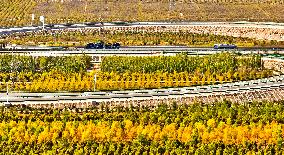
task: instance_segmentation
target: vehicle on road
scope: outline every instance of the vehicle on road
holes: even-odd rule
[[[214,49],[235,49],[238,47],[236,45],[232,44],[215,44],[214,47]]]
[[[120,48],[120,44],[119,43],[115,43],[111,44],[112,43],[107,43],[105,44],[104,42],[100,41],[101,42],[93,43],[88,43],[85,48],[88,49],[118,49]]]

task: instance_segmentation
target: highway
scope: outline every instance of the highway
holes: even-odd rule
[[[274,48],[249,48],[227,49],[199,48],[193,48],[181,46],[158,46],[154,47],[152,46],[140,47],[135,46],[131,47],[123,47],[119,49],[86,49],[80,48],[82,49],[62,50],[53,50],[48,47],[20,47],[20,49],[0,50],[0,54],[5,54],[24,55],[36,57],[41,56],[70,56],[86,54],[92,57],[92,63],[97,64],[101,63],[103,57],[108,56],[172,56],[181,53],[187,53],[187,55],[197,56],[201,56],[218,53],[226,51],[239,53],[244,54],[252,54],[250,53],[259,54],[273,54],[277,53],[280,54],[284,54],[284,48],[272,49]]]
[[[188,30],[193,33],[204,34],[212,34],[228,36],[241,37],[246,37],[260,39],[275,40],[280,41],[284,41],[284,32],[283,34],[284,27],[284,23],[275,23],[269,22],[265,23],[259,22],[249,22],[241,21],[239,22],[145,22],[123,23],[117,23],[119,24],[111,23],[85,23],[69,24],[65,24],[45,25],[45,31],[59,31],[63,30],[70,31],[74,31],[93,30],[91,29],[99,30],[103,29],[107,30],[128,31],[144,32],[145,31],[160,32],[164,31],[177,32],[180,30]],[[0,37],[6,37],[12,34],[21,34],[33,32],[39,32],[43,31],[42,26],[26,26],[24,27],[0,28]],[[259,29],[261,31],[255,31]]]
[[[191,98],[204,96],[221,95],[226,95],[239,94],[258,91],[267,91],[275,89],[284,89],[284,75],[278,76],[256,80],[247,81],[239,82],[227,83],[215,85],[203,86],[191,87],[173,88],[163,89],[141,90],[118,91],[106,92],[94,92],[72,93],[12,93],[9,94],[8,101],[13,105],[23,105],[54,104],[77,103],[86,102],[94,104],[98,104],[102,102],[116,102],[137,101],[141,101],[157,99],[170,99],[187,98],[187,97]],[[5,105],[7,102],[7,93],[0,93],[0,104]]]
[[[164,89],[142,90],[124,91],[102,92],[64,93],[10,93],[8,99],[9,103],[16,105],[50,104],[73,103],[78,103],[85,102],[94,104],[104,102],[114,101],[122,102],[134,100],[173,99],[173,98],[206,96],[215,95],[225,95],[236,94],[259,91],[266,91],[284,88],[284,76],[279,76],[266,79],[251,81],[222,84],[210,86],[204,86]],[[37,56],[64,56],[82,54],[86,54],[96,58],[95,63],[100,63],[102,56],[118,55],[137,56],[170,55],[174,55],[178,53],[186,52],[190,55],[203,55],[212,54],[225,51],[232,51],[244,54],[253,53],[267,53],[272,54],[276,52],[280,54],[284,54],[284,49],[245,48],[240,48],[232,50],[216,50],[212,48],[193,48],[181,46],[174,46],[144,47],[134,46],[132,47],[123,47],[119,49],[87,50],[82,48],[65,50],[56,50],[45,47],[22,47],[18,49],[4,50],[0,50],[0,54],[15,54]],[[259,23],[239,22],[231,23],[209,22],[199,23],[201,22],[185,23],[149,23],[137,22],[120,25],[109,23],[91,25],[89,24],[76,24],[68,26],[64,25],[55,25],[52,27],[46,27],[46,30],[70,30],[93,29],[110,28],[137,27],[160,26],[210,26],[233,27],[258,28],[267,28],[284,30],[284,23]],[[0,28],[0,38],[15,33],[21,33],[42,31],[42,27],[34,27],[6,28]],[[7,98],[6,93],[0,93],[0,104],[5,105],[7,102]]]
[[[66,48],[62,47],[42,46],[29,46],[19,45],[15,45],[13,46],[7,46],[4,48],[0,49],[0,51],[49,51],[59,50],[62,51],[80,50],[95,51],[110,51],[108,52],[115,51],[145,51],[143,50],[152,51],[183,51],[181,50],[188,51],[213,50],[217,51],[224,50],[244,51],[256,51],[260,50],[263,51],[267,51],[271,50],[278,51],[284,50],[284,47],[280,48],[276,47],[238,47],[235,49],[214,49],[212,44],[212,47],[200,47],[180,46],[159,46],[161,45],[153,46],[122,46],[118,49],[86,49],[83,47],[74,47]]]
[[[30,46],[19,46],[15,48],[0,49],[0,54],[24,54],[38,56],[60,56],[82,54],[84,53],[90,55],[139,55],[168,54],[176,54],[186,52],[193,55],[201,54],[212,54],[220,52],[229,51],[238,52],[243,54],[254,53],[258,53],[256,54],[263,53],[272,54],[276,52],[280,54],[284,54],[284,48],[258,48],[246,47],[242,47],[235,49],[216,49],[208,47],[196,47],[174,46],[132,46],[122,47],[119,49],[86,49],[82,48],[62,49],[54,48],[50,47]]]
[[[93,49],[93,50],[88,49],[60,50],[36,50],[40,48],[32,50],[25,49],[5,50],[0,50],[0,54],[7,54],[26,55],[35,57],[40,56],[68,56],[85,54],[92,57],[92,63],[100,63],[103,57],[108,56],[172,56],[181,53],[186,53],[193,56],[201,56],[205,55],[218,53],[226,51],[239,53],[244,54],[248,54],[252,53],[259,54],[274,54],[275,52],[280,54],[284,54],[284,49],[264,49],[242,48],[229,50],[227,49],[221,49],[217,50],[212,48],[198,48],[180,47],[176,47],[172,46],[168,47],[162,46],[164,47],[123,47],[119,49],[107,49],[97,50]]]
[[[91,28],[98,28],[119,27],[137,27],[158,26],[214,26],[235,27],[241,27],[262,28],[269,28],[280,29],[284,29],[284,23],[264,22],[251,22],[242,21],[238,22],[137,22],[117,24],[113,23],[86,23],[64,24],[56,24],[52,25],[46,24],[45,26],[45,30],[53,30],[68,29],[72,30],[76,29]],[[31,32],[40,31],[42,30],[42,26],[25,26],[23,27],[4,27],[0,28],[0,35],[24,32]]]

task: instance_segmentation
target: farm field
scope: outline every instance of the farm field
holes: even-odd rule
[[[26,154],[108,154],[204,154],[210,153],[215,154],[279,154],[283,153],[283,149],[282,144],[284,135],[283,114],[283,102],[257,102],[236,104],[225,101],[208,104],[196,103],[184,103],[174,102],[168,105],[161,103],[158,107],[152,108],[146,106],[140,107],[133,107],[130,105],[126,107],[115,107],[111,109],[106,105],[100,105],[99,107],[87,109],[71,109],[67,108],[62,110],[56,109],[36,109],[20,107],[0,108],[0,137],[0,149],[7,154],[17,153]]]
[[[21,154],[27,155],[34,154],[62,154],[79,155],[83,154],[114,155],[147,155],[162,154],[166,155],[209,154],[223,155],[232,154],[265,155],[284,154],[283,146],[284,142],[284,62],[283,57],[284,37],[283,25],[284,21],[284,0],[125,0],[0,0],[0,155]],[[45,28],[39,20],[40,15],[45,17]],[[186,49],[192,52],[176,53]],[[35,20],[30,19],[35,14]]]
[[[154,32],[150,29],[142,32],[142,30],[126,30],[122,31],[116,30],[82,29],[84,30],[70,30],[50,31],[36,32],[32,33],[14,34],[7,36],[1,37],[3,38],[2,42],[20,45],[36,46],[40,45],[49,46],[79,47],[84,47],[87,43],[92,42],[104,41],[106,43],[112,43],[119,42],[123,46],[177,46],[200,47],[213,47],[217,43],[221,43],[234,44],[240,47],[284,47],[284,41],[268,40],[259,40],[254,38],[242,37],[238,37],[218,35],[207,33],[194,33],[187,30],[176,32],[167,31],[163,32]],[[202,28],[198,29],[201,30]]]
[[[90,62],[92,58],[86,55],[81,56],[49,57],[42,57],[34,58],[30,56],[1,55],[0,75],[1,87],[2,92],[6,90],[6,84],[9,83],[12,91],[42,92],[75,91],[92,91],[94,87],[94,76],[97,75],[96,85],[96,89],[106,91],[117,90],[140,89],[160,88],[171,87],[179,87],[220,83],[256,79],[267,77],[272,75],[273,70],[264,68],[261,61],[261,57],[257,55],[240,55],[229,53],[221,53],[205,56],[189,56],[185,54],[180,54],[176,56],[132,57],[115,56],[111,57],[105,57],[101,64],[101,71],[93,70]]]
[[[0,12],[0,26],[22,26],[31,24],[31,15],[33,12],[36,16],[36,20],[32,24],[39,24],[38,16],[45,15],[47,23],[64,23],[110,21],[190,21],[265,21],[282,22],[284,21],[283,10],[284,5],[282,0],[266,0],[262,1],[250,0],[243,1],[239,0],[233,1],[228,1],[224,0],[220,1],[215,0],[209,1],[198,0],[170,1],[163,0],[159,1],[147,0],[149,1],[132,1],[126,0],[112,1],[71,0],[2,0],[0,4],[3,8]]]

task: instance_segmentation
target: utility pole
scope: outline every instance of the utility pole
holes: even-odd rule
[[[16,75],[17,77],[17,71],[16,67],[17,68],[19,64],[18,64],[13,61],[18,61],[14,59],[14,52],[13,54],[14,49],[12,50],[11,61],[11,71],[10,76],[11,84],[11,88],[13,87],[14,89],[14,78],[13,74],[15,70]],[[6,91],[7,95],[7,106],[11,105],[11,103],[9,103],[9,82],[8,80],[6,87],[7,85],[7,93]]]
[[[7,93],[6,91],[7,97],[6,106],[9,106],[10,105],[9,100],[9,80],[6,84]],[[11,61],[11,65],[12,67],[11,71],[10,76],[10,81],[12,79],[13,81],[13,77],[11,77],[11,74],[13,74],[13,70],[12,69],[14,69],[14,63],[13,56],[13,52],[14,48],[12,51],[11,59],[12,57]]]
[[[44,26],[45,22],[44,20],[45,20],[44,16],[40,16],[40,22],[42,22],[42,30],[44,30]]]
[[[6,104],[9,105],[9,91],[8,82],[6,83],[7,87],[7,91],[6,96],[7,94],[7,99]]]
[[[94,78],[94,93],[96,91],[96,87],[97,75],[95,73]]]
[[[32,14],[31,16],[32,18],[31,25],[32,27],[35,19],[35,14]]]
[[[175,0],[169,0],[169,11],[173,11],[175,6],[176,5]]]

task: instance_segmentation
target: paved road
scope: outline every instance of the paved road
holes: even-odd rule
[[[283,33],[284,27],[284,23],[275,23],[267,22],[269,23],[246,22],[134,22],[136,23],[116,24],[111,23],[85,24],[75,24],[71,25],[65,24],[58,24],[51,27],[45,26],[45,30],[51,30],[55,31],[59,30],[82,31],[86,29],[90,30],[95,29],[101,29],[123,31],[125,30],[130,31],[141,31],[139,32],[147,31],[148,28],[155,32],[163,31],[168,31],[173,32],[178,31],[184,29],[193,29],[190,32],[199,34],[208,33],[228,36],[241,37],[239,36],[260,39],[284,41]],[[22,33],[37,32],[43,31],[41,26],[27,26],[25,27],[4,28],[0,28],[0,37],[6,37],[12,34],[17,33],[24,34]]]
[[[56,24],[51,27],[47,25],[45,25],[45,29],[48,30],[69,29],[73,29],[92,28],[115,27],[135,27],[140,26],[138,27],[147,26],[184,26],[188,25],[197,26],[214,26],[235,27],[242,27],[263,28],[267,28],[284,29],[284,23],[264,22],[251,22],[242,21],[238,22],[138,22],[122,24],[104,23],[103,24],[99,23],[94,24],[82,23],[68,25],[64,24]],[[39,26],[26,26],[24,27],[14,27],[0,28],[0,35],[5,34],[10,34],[20,32],[26,32],[41,31],[43,27]]]
[[[153,47],[123,47],[119,49],[84,49],[80,48],[71,50],[61,50],[55,49],[48,47],[43,47],[39,49],[41,47],[27,47],[24,49],[4,50],[0,50],[0,54],[18,54],[36,56],[62,56],[82,54],[86,54],[92,56],[98,56],[121,55],[128,55],[135,56],[143,55],[147,56],[156,55],[174,55],[179,53],[186,52],[190,55],[202,55],[213,54],[221,52],[228,51],[238,52],[243,54],[254,53],[267,53],[272,54],[276,52],[284,55],[284,48],[249,48],[227,49],[200,48],[195,48],[175,46],[159,46]],[[23,48],[25,47],[20,47]]]

